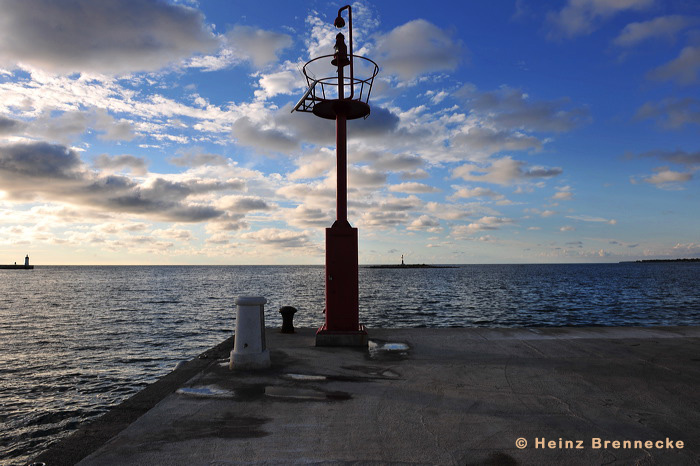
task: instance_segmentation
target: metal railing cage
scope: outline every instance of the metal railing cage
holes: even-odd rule
[[[351,76],[344,76],[342,85],[344,98],[340,100],[338,96],[339,87],[338,76],[316,78],[309,65],[322,63],[318,60],[327,59],[332,59],[335,55],[325,55],[312,59],[304,65],[302,71],[307,82],[308,89],[291,111],[310,112],[320,117],[328,119],[335,119],[338,112],[342,110],[348,120],[359,118],[367,118],[370,112],[369,101],[374,79],[379,71],[378,65],[370,59],[356,55],[352,55],[354,62],[354,71]],[[358,78],[358,71],[362,77]]]

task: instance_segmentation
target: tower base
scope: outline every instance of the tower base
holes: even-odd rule
[[[368,344],[368,335],[364,326],[360,325],[357,331],[333,331],[327,330],[325,325],[316,332],[316,347],[366,347]]]

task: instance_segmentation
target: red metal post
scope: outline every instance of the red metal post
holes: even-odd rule
[[[367,346],[367,333],[359,323],[358,240],[358,230],[350,225],[347,218],[347,106],[344,100],[344,67],[351,63],[347,58],[343,35],[338,33],[334,63],[338,68],[338,99],[334,107],[336,116],[337,188],[337,205],[336,220],[331,228],[326,228],[326,297],[325,324],[317,333],[316,344],[322,346]]]
[[[336,174],[337,176],[337,209],[336,220],[340,222],[347,223],[347,119],[342,105],[338,105],[336,112],[336,142],[337,164]],[[344,67],[339,57],[338,59],[338,98],[341,102],[344,98]]]
[[[348,223],[347,218],[347,147],[346,126],[347,122],[345,113],[340,112],[336,117],[336,132],[337,154],[337,211],[336,220],[343,223]]]

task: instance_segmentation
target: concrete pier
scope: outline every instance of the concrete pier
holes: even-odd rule
[[[272,367],[250,372],[228,370],[230,340],[183,366],[36,459],[50,464],[111,465],[146,464],[191,465],[276,464],[442,464],[446,465],[615,464],[699,464],[700,458],[700,327],[599,328],[459,329],[370,329],[369,349],[315,347],[315,329],[299,329],[293,334],[281,334],[278,329],[266,329]]]

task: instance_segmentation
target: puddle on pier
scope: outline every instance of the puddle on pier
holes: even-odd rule
[[[317,382],[324,381],[328,381],[328,376],[318,375],[297,374],[295,373],[288,373],[281,376],[287,380],[299,381],[311,382],[315,381]]]
[[[401,342],[389,342],[385,341],[372,339],[368,341],[368,357],[373,360],[402,360],[408,358],[410,347],[408,344]]]
[[[344,369],[361,372],[372,378],[378,378],[382,379],[386,378],[391,379],[397,379],[401,377],[399,373],[393,370],[378,366],[343,366],[342,368]]]
[[[345,375],[327,375],[309,374],[288,373],[281,375],[281,378],[297,382],[356,382],[358,383],[371,381],[377,377],[365,377]],[[388,370],[386,371],[394,373],[391,375],[384,375],[384,377],[390,377],[394,378],[399,376],[395,372]]]
[[[267,398],[282,401],[342,401],[351,399],[352,397],[349,393],[338,391],[328,391],[312,388],[303,388],[275,385],[254,384],[245,386],[237,387],[232,390],[228,390],[213,386],[190,387],[178,389],[175,393],[196,398],[204,398],[233,399],[237,401],[252,401]]]
[[[345,392],[335,391],[337,392],[330,392],[314,389],[306,389],[293,387],[277,386],[269,386],[265,388],[265,396],[273,398],[291,401],[341,401],[351,399],[351,395]]]
[[[234,392],[213,386],[203,386],[199,387],[187,387],[181,388],[176,391],[177,394],[200,398],[234,398],[235,394]]]

